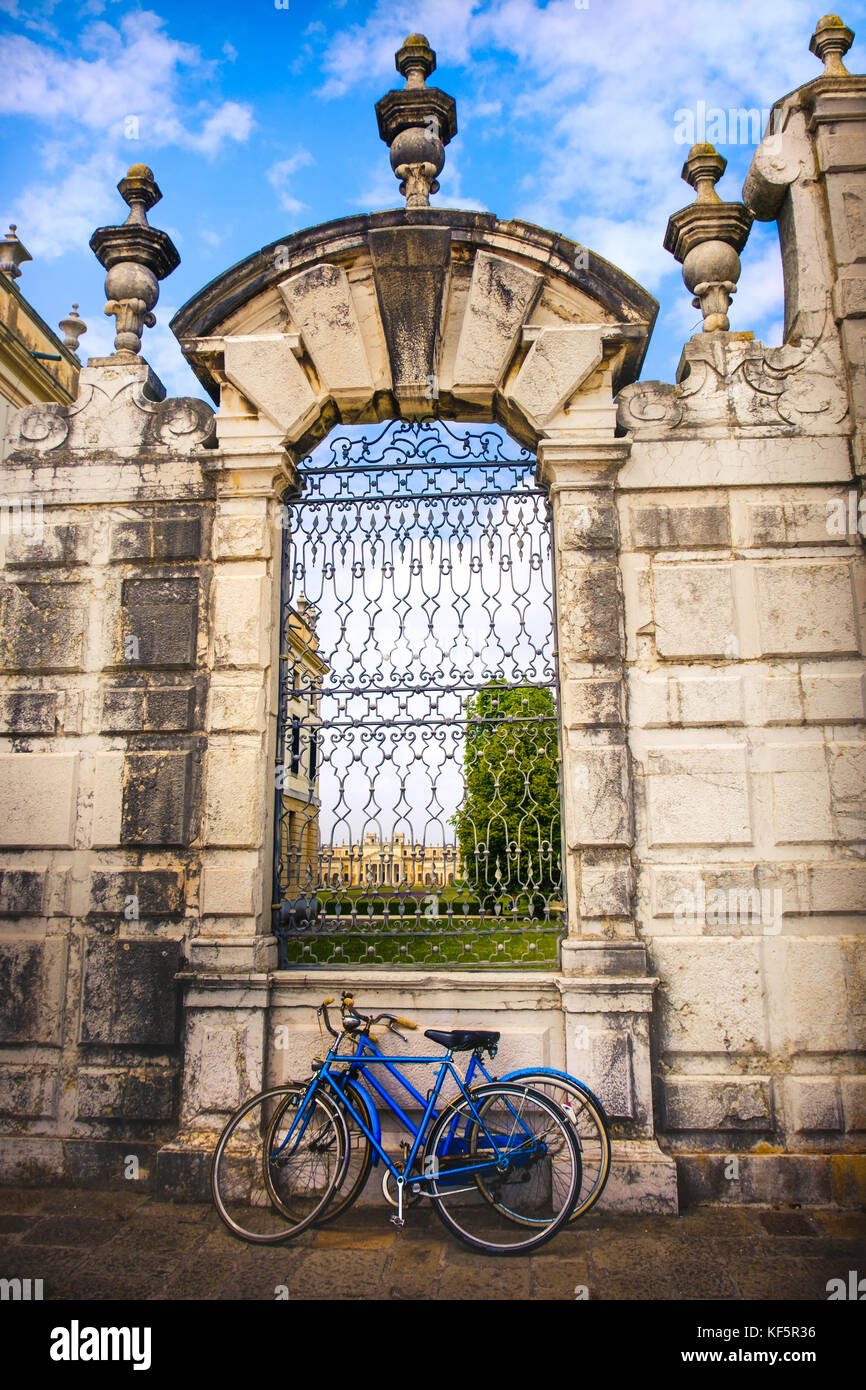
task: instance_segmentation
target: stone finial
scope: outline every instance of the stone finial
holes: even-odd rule
[[[5,238],[0,239],[0,271],[10,279],[18,279],[21,274],[20,266],[23,262],[33,260],[17,236],[17,224],[11,224]]]
[[[695,202],[670,217],[663,245],[683,266],[683,280],[695,297],[692,304],[703,313],[703,332],[728,331],[730,326],[727,312],[741,272],[739,253],[745,245],[754,216],[740,203],[723,203],[714,189],[724,172],[727,162],[709,143],[693,145],[680,176],[696,190]]]
[[[162,196],[150,169],[144,165],[133,165],[118,185],[118,189],[131,210],[124,225],[98,228],[91,237],[90,247],[107,271],[105,286],[107,298],[105,313],[116,317],[117,331],[115,338],[115,352],[139,354],[143,327],[152,327],[156,321],[152,311],[159,294],[158,282],[172,272],[181,259],[168,234],[149,226],[146,213]]]
[[[855,36],[853,31],[847,27],[838,15],[825,15],[818,22],[810,41],[809,50],[824,62],[824,77],[842,77],[851,76],[841,60],[851,47]]]
[[[411,34],[394,56],[396,67],[406,81],[406,88],[389,91],[375,106],[380,136],[390,147],[390,161],[396,177],[401,180],[399,192],[406,197],[407,209],[429,207],[429,195],[440,190],[436,177],[444,165],[444,148],[457,132],[456,105],[453,98],[436,88],[427,88],[426,79],[436,69],[436,55],[423,35]]]
[[[78,314],[78,304],[74,303],[68,316],[59,322],[59,326],[64,335],[63,345],[75,353],[78,349],[80,339],[87,330],[87,326]]]

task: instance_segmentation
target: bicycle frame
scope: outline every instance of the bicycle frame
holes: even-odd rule
[[[367,1036],[357,1038],[358,1049],[355,1054],[339,1056],[339,1039],[316,1074],[284,1139],[274,1153],[278,1155],[292,1139],[298,1124],[306,1125],[308,1108],[319,1088],[336,1092],[342,1105],[355,1121],[395,1179],[398,1192],[398,1218],[402,1220],[402,1196],[406,1173],[410,1172],[424,1140],[446,1077],[451,1075],[470,1108],[470,1118],[476,1121],[496,1157],[450,1170],[451,1179],[496,1167],[501,1161],[501,1152],[469,1094],[468,1079],[475,1072],[472,1065],[467,1069],[466,1078],[462,1077],[449,1051],[445,1056],[384,1055]],[[341,1079],[358,1065],[359,1057],[365,1050],[369,1053],[361,1063],[366,1081],[386,1102],[395,1115],[414,1137],[403,1170],[399,1168],[382,1146],[381,1137],[369,1123],[366,1113],[360,1113],[341,1084]],[[366,1069],[374,1064],[382,1064],[425,1109],[420,1124],[417,1128]],[[430,1065],[439,1067],[432,1089],[426,1099],[397,1070],[398,1065]],[[413,1175],[413,1185],[432,1182],[439,1176],[438,1172]],[[521,1118],[512,1110],[517,1124]],[[524,1132],[531,1141],[531,1136],[524,1125]],[[339,1063],[339,1070],[332,1068],[333,1063]],[[459,1121],[455,1113],[455,1128]],[[453,1128],[448,1142],[453,1139]]]

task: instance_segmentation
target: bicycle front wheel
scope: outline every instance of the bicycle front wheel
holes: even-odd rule
[[[221,1219],[234,1234],[254,1244],[275,1244],[297,1235],[322,1215],[344,1177],[350,1153],[347,1127],[338,1107],[320,1091],[310,1098],[307,1083],[287,1083],[254,1096],[232,1115],[221,1135],[214,1156],[211,1175],[212,1195]]]
[[[549,1240],[567,1222],[580,1187],[580,1157],[570,1125],[554,1102],[530,1088],[516,1083],[482,1085],[445,1108],[434,1124],[424,1150],[425,1188],[440,1219],[457,1237],[481,1253],[496,1255],[525,1254]]]

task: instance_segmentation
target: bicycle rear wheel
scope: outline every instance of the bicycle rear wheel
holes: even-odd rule
[[[580,1152],[581,1168],[581,1183],[569,1221],[574,1221],[589,1211],[601,1196],[609,1175],[611,1162],[611,1143],[606,1116],[601,1105],[587,1088],[573,1078],[542,1071],[535,1073],[525,1070],[511,1078],[518,1084],[530,1086],[556,1103],[564,1112],[570,1124]]]
[[[357,1199],[367,1182],[373,1162],[373,1149],[369,1139],[350,1113],[340,1103],[339,1097],[329,1091],[326,1098],[338,1107],[347,1129],[348,1139],[348,1161],[327,1206],[316,1218],[313,1224],[320,1226],[333,1221],[350,1207]],[[267,1151],[271,1153],[279,1150],[287,1126],[291,1121],[293,1097],[288,1095],[275,1110],[267,1138]],[[353,1082],[345,1081],[344,1088],[356,1110],[366,1118],[369,1114],[364,1099]],[[279,1174],[275,1171],[265,1178],[272,1201],[279,1211],[283,1209],[283,1198],[276,1180]],[[293,1213],[290,1206],[283,1214],[289,1219],[293,1219]]]
[[[580,1184],[580,1157],[568,1123],[557,1106],[546,1097],[519,1083],[481,1085],[443,1110],[433,1127],[424,1149],[425,1188],[442,1223],[467,1244],[482,1253],[494,1255],[525,1254],[549,1240],[568,1221]]]
[[[321,1091],[308,1098],[308,1083],[288,1083],[253,1096],[231,1116],[218,1141],[211,1172],[211,1190],[220,1218],[235,1235],[252,1243],[276,1244],[300,1233],[323,1213],[345,1175],[349,1154],[347,1127],[338,1107]],[[281,1114],[281,1122],[275,1131],[274,1117]]]

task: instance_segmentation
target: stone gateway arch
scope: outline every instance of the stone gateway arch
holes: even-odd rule
[[[676,384],[638,380],[658,305],[619,269],[565,237],[522,222],[429,206],[456,121],[453,99],[427,84],[436,58],[423,36],[411,35],[396,57],[404,82],[376,106],[405,205],[305,230],[259,250],[201,290],[171,322],[183,352],[212,401],[167,398],[140,349],[176,249],[147,219],[161,195],[149,168],[134,166],[119,186],[129,219],[93,234],[117,331],[115,354],[87,362],[74,403],[29,406],[13,417],[2,491],[40,501],[39,535],[3,535],[0,725],[0,1027],[0,1180],[122,1184],[127,1156],[138,1156],[142,1180],[177,1198],[206,1196],[209,1158],[226,1113],[265,1083],[308,1072],[319,1000],[351,983],[365,1008],[417,1014],[427,1025],[499,1028],[505,1064],[563,1063],[598,1092],[614,1123],[614,1167],[604,1202],[631,1210],[675,1212],[679,1200],[789,1200],[849,1206],[863,1200],[866,1097],[862,936],[866,922],[863,479],[866,402],[866,82],[843,67],[851,32],[828,16],[811,40],[825,72],[775,106],[772,135],[758,147],[740,202],[723,202],[715,189],[726,163],[709,144],[694,145],[683,171],[697,199],[671,217],[665,244],[680,261],[704,325],[685,345]],[[279,957],[272,898],[283,604],[284,496],[303,497],[303,460],[336,427],[433,420],[469,427],[495,425],[533,457],[552,523],[562,827],[562,944],[546,966],[285,965]],[[752,218],[779,221],[786,289],[785,345],[771,349],[729,323],[748,320],[748,303],[731,305]]]

